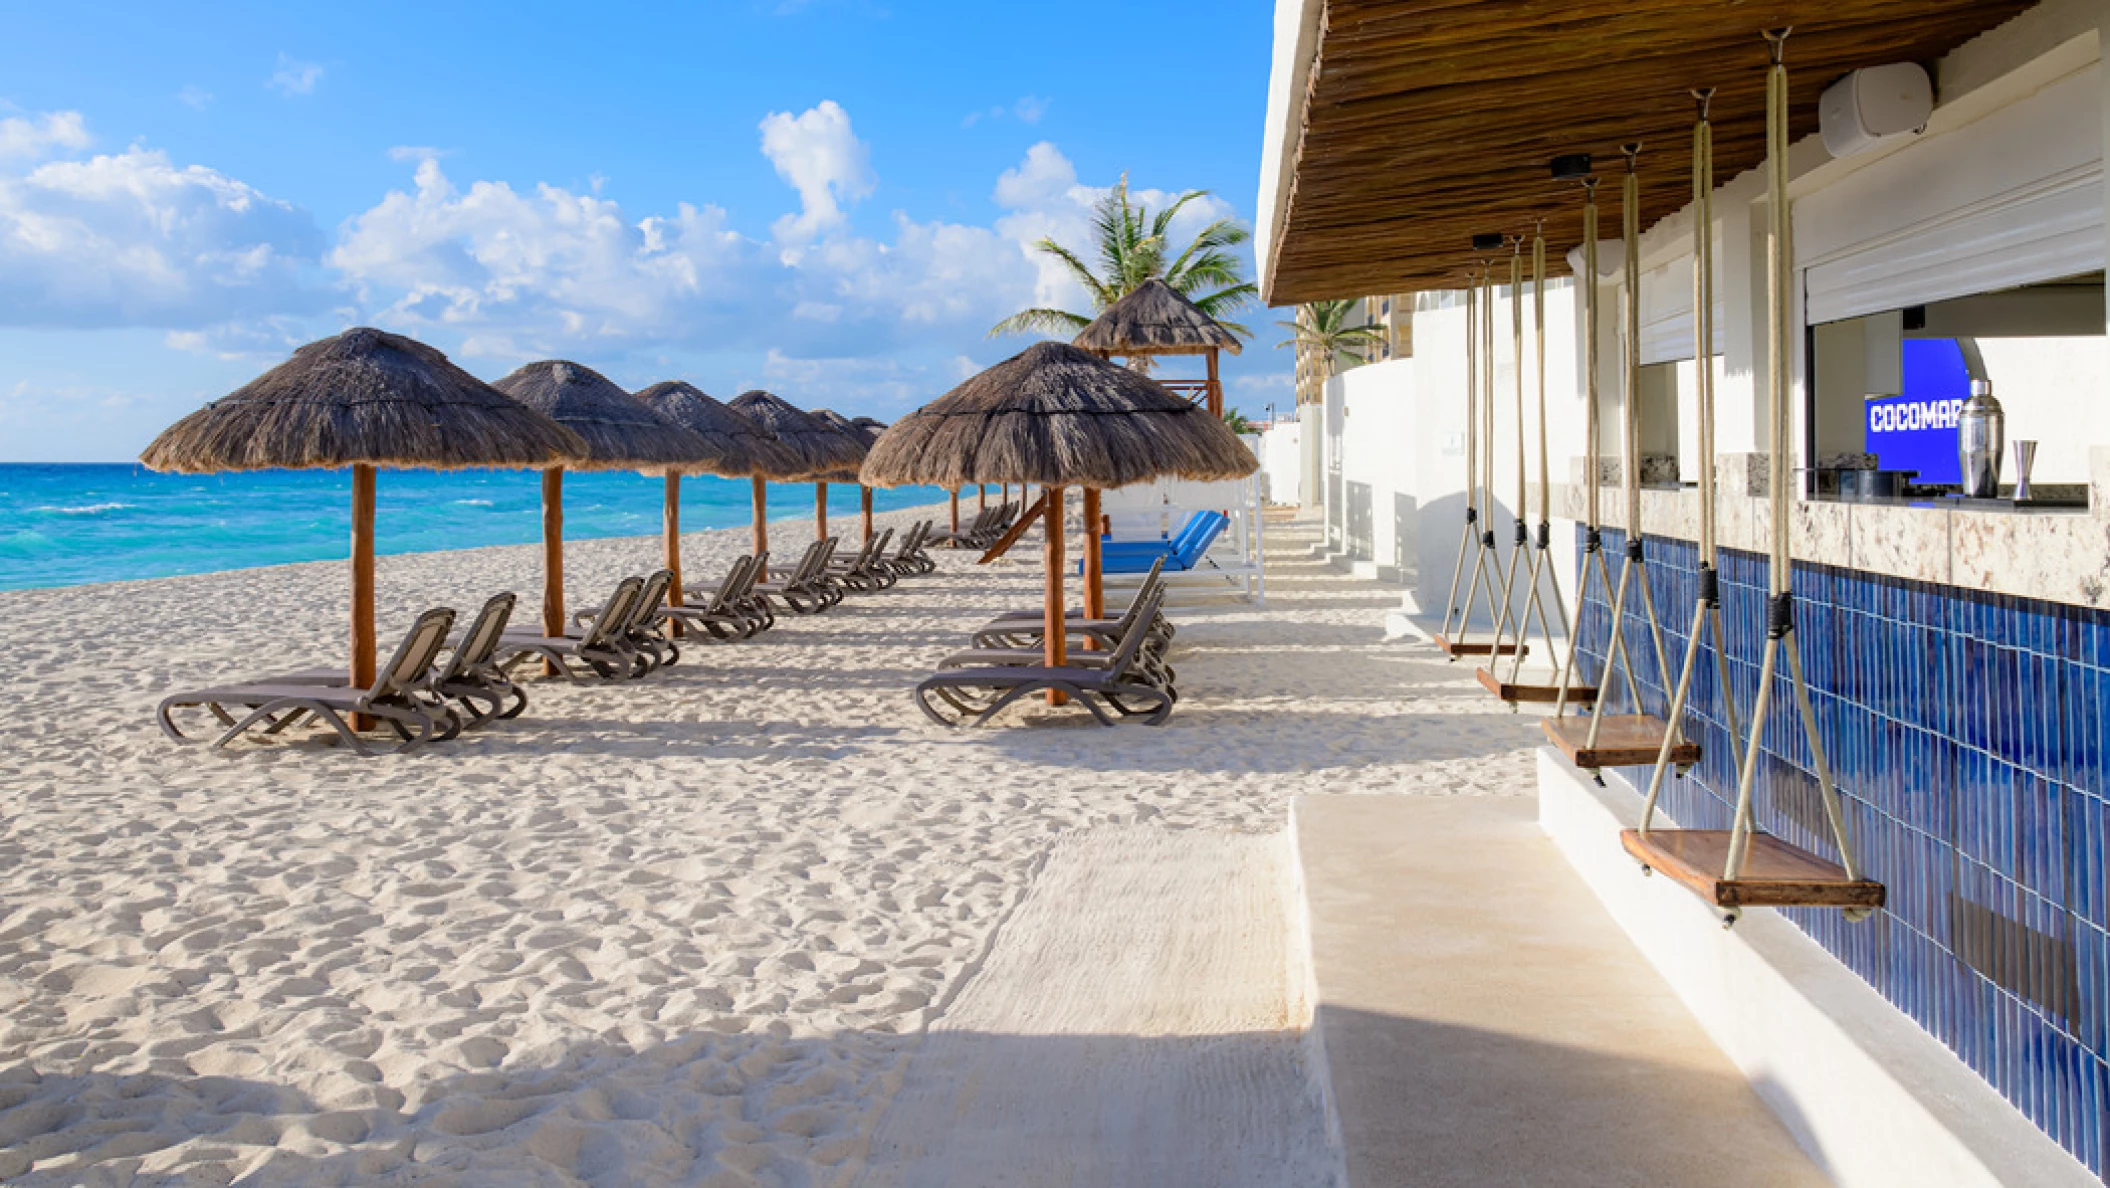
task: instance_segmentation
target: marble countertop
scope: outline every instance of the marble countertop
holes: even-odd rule
[[[1912,502],[1798,498],[1792,506],[1791,545],[1795,559],[1892,576],[2093,607],[2110,606],[2110,448],[2092,449],[2089,505],[2085,508],[2034,509],[1989,501],[1927,500]],[[1765,497],[1766,469],[1762,455],[1724,455],[1718,462],[1717,539],[1723,547],[1764,554],[1770,546],[1771,502]],[[1649,487],[1642,490],[1641,527],[1648,534],[1695,541],[1699,531],[1698,489]],[[1565,519],[1580,520],[1584,513],[1583,465],[1572,466],[1573,482],[1554,484],[1552,507]],[[1603,525],[1625,530],[1623,493],[1609,483],[1599,490]],[[1616,481],[1616,464],[1600,475]]]

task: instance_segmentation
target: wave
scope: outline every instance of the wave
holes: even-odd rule
[[[88,516],[101,515],[114,511],[134,509],[136,505],[115,501],[76,505],[43,505],[29,508],[29,512],[39,512],[62,515],[81,515]]]
[[[467,498],[452,501],[455,505],[479,507],[491,507],[495,505],[492,500]]]

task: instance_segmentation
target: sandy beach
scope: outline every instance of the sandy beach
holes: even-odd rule
[[[685,649],[680,665],[622,686],[535,682],[527,716],[407,755],[362,759],[316,741],[241,743],[222,753],[171,745],[152,724],[152,706],[172,689],[339,660],[348,598],[343,565],[322,563],[123,584],[0,594],[9,723],[0,750],[0,1177],[25,1183],[956,1184],[1332,1184],[1338,1168],[1306,1050],[1290,923],[1285,804],[1299,793],[1523,794],[1535,724],[1494,704],[1428,645],[1382,640],[1381,618],[1398,589],[1346,578],[1309,559],[1311,536],[1285,525],[1273,532],[1269,606],[1215,605],[1177,614],[1182,702],[1165,727],[1099,730],[1079,711],[1018,710],[997,729],[946,732],[917,713],[906,691],[987,612],[1037,604],[1037,552],[978,570],[966,554],[940,553],[941,571],[740,643]],[[379,631],[388,647],[419,609],[537,588],[536,549],[512,547],[381,558]],[[574,543],[566,562],[575,605],[658,561],[656,539]],[[690,576],[716,573],[747,544],[745,530],[693,534],[684,549]],[[811,526],[773,525],[777,555],[792,556]]]

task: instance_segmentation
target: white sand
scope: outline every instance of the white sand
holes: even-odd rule
[[[1269,608],[1214,609],[1181,620],[1181,705],[1167,727],[1101,731],[1076,711],[1019,710],[1003,727],[954,734],[926,723],[906,691],[981,611],[1036,602],[1033,561],[987,571],[947,554],[943,571],[739,644],[698,647],[660,675],[622,686],[537,684],[527,716],[415,754],[363,760],[304,736],[209,752],[164,741],[150,710],[172,688],[337,660],[347,614],[343,566],[318,564],[99,587],[0,594],[0,670],[9,682],[0,782],[0,1177],[28,1183],[547,1183],[834,1184],[893,1181],[946,1142],[922,1104],[958,1095],[950,1069],[1016,1070],[1010,1057],[946,1063],[946,1036],[1093,1037],[1091,1051],[1156,1067],[1103,1070],[1071,1054],[1060,1077],[1001,1086],[988,1117],[1034,1115],[1034,1092],[1163,1125],[1145,1135],[1074,1119],[1050,1133],[1101,1146],[1054,1167],[1042,1139],[1021,1136],[1004,1184],[1048,1184],[1146,1147],[1164,1161],[1148,1183],[1204,1183],[1224,1116],[1235,1116],[1280,1183],[1325,1183],[1331,1155],[1309,1142],[1315,1120],[1282,1004],[1278,900],[1227,890],[1259,887],[1289,797],[1308,792],[1518,793],[1528,787],[1532,719],[1502,713],[1426,646],[1381,642],[1380,617],[1397,593],[1302,561],[1309,539],[1281,532]],[[382,559],[383,637],[431,603],[472,610],[488,592],[538,586],[532,547]],[[568,553],[576,601],[657,560],[654,540],[581,542]],[[692,575],[719,569],[745,542],[738,532],[695,534],[685,551]],[[1232,1037],[1244,1063],[1209,1067],[1182,1038]],[[1161,880],[1110,877],[1150,850],[1149,833],[1164,834]],[[1184,938],[1171,976],[1136,968],[1135,950]],[[1185,1069],[1190,1103],[1149,1102]],[[1081,993],[1096,982],[1123,992],[1097,1008]],[[802,543],[789,523],[772,529],[780,555]],[[962,1144],[962,1168],[1002,1156]],[[1222,894],[1197,893],[1214,862]],[[1159,897],[1150,916],[1117,905]]]

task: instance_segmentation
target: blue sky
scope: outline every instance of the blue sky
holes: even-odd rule
[[[1256,0],[1197,17],[1193,5],[1117,3],[1034,6],[791,0],[698,4],[55,5],[4,2],[0,46],[0,461],[122,460],[195,405],[238,387],[301,342],[362,322],[415,334],[488,379],[536,358],[576,358],[630,387],[683,377],[722,397],[763,385],[797,402],[892,418],[1026,344],[982,337],[989,324],[1029,302],[1081,307],[1082,297],[1023,248],[1042,233],[1076,242],[1090,201],[1126,169],[1138,191],[1211,190],[1194,216],[1252,218],[1266,90],[1270,7]],[[1226,369],[1230,402],[1257,415],[1270,400],[1287,405],[1289,361],[1267,310],[1242,318],[1261,333]]]

